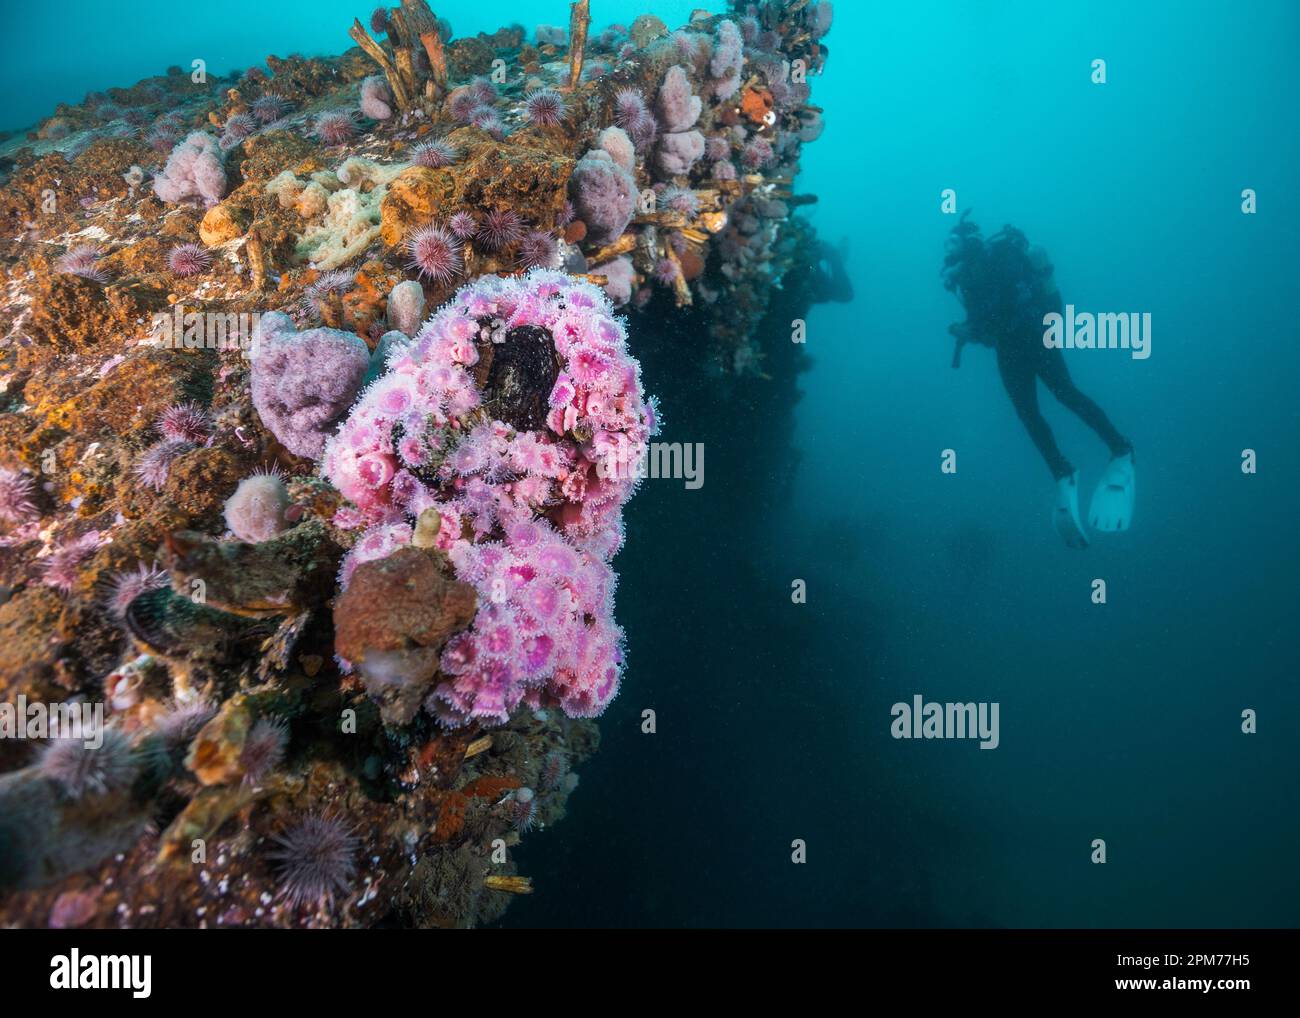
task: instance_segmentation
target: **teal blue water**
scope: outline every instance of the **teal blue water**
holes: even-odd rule
[[[512,909],[506,924],[714,925],[1293,926],[1300,911],[1295,621],[1300,474],[1296,292],[1300,8],[1286,0],[1065,4],[952,2],[838,3],[828,68],[812,89],[829,127],[806,151],[797,190],[819,195],[807,218],[845,252],[856,295],[852,304],[818,306],[808,315],[808,370],[788,440],[802,457],[793,470],[745,444],[762,391],[718,408],[709,381],[662,355],[647,370],[647,387],[665,392],[671,440],[707,440],[710,474],[700,492],[652,482],[629,507],[629,546],[620,556],[619,618],[629,632],[630,670],[564,824],[520,848],[541,892]],[[1052,481],[1003,393],[991,352],[972,347],[954,372],[947,326],[963,314],[938,277],[950,217],[940,207],[945,188],[990,232],[1012,222],[1050,252],[1064,299],[1085,311],[1152,313],[1152,356],[1140,361],[1121,351],[1067,351],[1070,372],[1136,445],[1138,502],[1132,529],[1071,552],[1050,527]],[[11,34],[0,69],[7,127],[29,124],[61,102],[202,57],[218,72],[252,65],[269,52],[341,52],[351,18],[369,10],[348,3],[228,3],[206,9],[149,2],[31,8],[25,47]],[[1000,704],[1000,746],[891,738],[891,705],[911,698]],[[460,35],[497,28],[500,20],[564,23],[568,4],[434,5]],[[1089,495],[1108,457],[1097,438],[1043,393],[1044,412]],[[594,0],[595,22],[628,21],[648,5]],[[695,2],[649,4],[670,26],[684,22]],[[807,581],[807,604],[790,603],[793,580]],[[1242,214],[1242,190],[1256,192],[1257,213]],[[1244,449],[1256,450],[1258,472],[1242,473]],[[656,711],[657,733],[642,733],[643,710]],[[1257,712],[1257,733],[1241,732],[1245,710]],[[956,452],[957,473],[940,471],[946,449]],[[1096,579],[1106,581],[1106,604],[1091,601]],[[1106,83],[1091,81],[1096,59],[1106,61]],[[1106,863],[1092,862],[1096,839],[1106,842]]]
[[[824,562],[823,629],[852,639],[855,618],[871,615],[883,638],[877,653],[843,654],[832,710],[853,717],[879,773],[864,779],[887,807],[862,826],[870,839],[899,822],[935,833],[907,840],[930,889],[924,922],[1020,925],[1294,925],[1297,919],[1297,696],[1293,665],[1300,495],[1296,389],[1300,359],[1292,304],[1300,213],[1296,195],[1299,8],[1290,3],[915,4],[890,15],[877,5],[841,4],[821,100],[833,113],[834,128],[809,152],[806,185],[823,197],[813,222],[851,240],[857,304],[815,311],[809,324],[815,358],[795,442],[807,456],[792,527],[809,533],[820,516],[840,517],[863,547],[855,571]],[[991,351],[971,347],[953,372],[944,327],[963,315],[935,280],[937,253],[951,220],[939,212],[944,187],[990,231],[1012,222],[1050,251],[1065,300],[1090,311],[1148,311],[1154,316],[1151,358],[1133,361],[1124,351],[1067,351],[1070,372],[1136,445],[1138,505],[1131,531],[1097,537],[1084,554],[1065,549],[1048,524],[1052,482],[1001,391]],[[888,706],[919,692],[934,700],[1001,701],[1002,746],[989,753],[965,744],[891,742],[884,734]],[[1089,496],[1109,454],[1092,433],[1041,392],[1046,415]],[[940,450],[957,450],[957,474],[940,473]],[[1092,839],[1106,839],[1108,863],[1090,863]],[[1258,735],[1240,732],[1244,709],[1258,711]],[[1242,450],[1257,450],[1259,473],[1242,474]],[[1107,581],[1108,604],[1090,603],[1095,578]],[[1092,60],[1106,60],[1107,83],[1091,83]],[[1257,192],[1258,213],[1241,213],[1245,188]]]
[[[827,108],[828,131],[806,150],[799,189],[820,196],[809,218],[829,241],[846,243],[856,301],[812,310],[793,443],[802,457],[783,510],[736,525],[653,485],[637,498],[671,503],[677,516],[656,536],[649,506],[632,506],[634,537],[623,566],[620,613],[632,636],[632,673],[582,788],[602,801],[564,832],[560,873],[580,893],[558,914],[564,921],[682,924],[1097,926],[1294,926],[1300,911],[1295,596],[1300,495],[1296,390],[1300,357],[1290,295],[1298,266],[1296,7],[1288,4],[1087,4],[840,4],[814,101]],[[1128,533],[1096,536],[1087,552],[1069,551],[1051,528],[1052,479],[1009,405],[990,351],[971,347],[955,372],[946,327],[964,316],[938,279],[944,240],[954,218],[940,211],[944,188],[990,232],[1012,222],[1050,251],[1064,298],[1084,310],[1152,312],[1152,356],[1142,362],[1121,351],[1067,351],[1070,372],[1137,446],[1137,512]],[[919,694],[931,701],[999,702],[1001,746],[890,738],[891,706]],[[1089,496],[1109,456],[1101,441],[1043,392],[1044,411]],[[539,897],[515,915],[546,923],[557,911]],[[659,707],[660,734],[639,734],[642,706]],[[771,489],[789,481],[758,461],[749,467]],[[808,580],[808,604],[790,604],[792,579]],[[942,450],[956,450],[957,474],[940,472]],[[1241,213],[1243,189],[1256,190],[1258,213]],[[1107,581],[1107,604],[1091,603],[1093,580]],[[1242,711],[1257,712],[1258,734],[1242,733]],[[1245,448],[1259,455],[1254,476],[1240,470]],[[793,840],[807,843],[807,863],[791,863]],[[1096,58],[1108,65],[1105,85],[1090,82]],[[1095,839],[1105,841],[1106,863],[1093,863]]]

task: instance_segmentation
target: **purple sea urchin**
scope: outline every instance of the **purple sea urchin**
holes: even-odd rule
[[[456,90],[448,100],[448,111],[454,119],[463,123],[467,123],[473,115],[483,104],[479,97],[467,88]]]
[[[272,839],[279,846],[267,853],[277,867],[280,883],[280,894],[294,907],[332,902],[335,892],[345,892],[355,872],[355,855],[360,841],[339,818],[325,815],[311,814]]]
[[[478,226],[477,222],[472,214],[466,211],[461,211],[452,215],[448,220],[447,227],[458,239],[464,240],[470,238],[476,233]]]
[[[415,165],[435,169],[443,168],[452,164],[459,158],[460,153],[458,149],[441,139],[436,139],[423,143],[415,148],[412,153],[412,160]]]
[[[182,703],[174,703],[158,722],[155,729],[170,749],[175,750],[183,747],[188,744],[217,712],[216,707],[204,700],[193,700]]]
[[[179,140],[179,133],[169,125],[165,127],[157,127],[146,137],[146,142],[152,150],[160,154],[169,153]]]
[[[530,231],[520,242],[516,257],[521,268],[549,267],[554,260],[557,252],[557,246],[555,240],[547,233],[540,231]]]
[[[158,418],[157,427],[164,439],[201,445],[207,442],[211,436],[212,430],[211,418],[207,410],[193,402],[170,405]]]
[[[92,740],[92,733],[82,733],[81,737],[53,739],[45,743],[38,761],[39,771],[46,777],[56,782],[68,797],[76,799],[86,794],[103,794],[128,787],[138,772],[138,762],[129,738],[114,727],[106,727],[96,733],[102,738],[97,747],[88,747],[87,742]]]
[[[258,121],[264,124],[272,123],[284,116],[289,107],[289,103],[280,96],[269,93],[261,96],[252,103],[250,108],[252,116]]]
[[[42,562],[43,582],[65,594],[70,592],[76,585],[80,569],[99,547],[101,537],[97,531],[92,531],[59,544]]]
[[[252,135],[258,128],[258,118],[248,114],[236,114],[228,119],[224,127],[224,135],[228,138],[241,141]]]
[[[168,267],[175,276],[186,277],[207,271],[211,264],[211,257],[207,250],[198,244],[190,243],[185,243],[172,248],[168,254]]]
[[[36,515],[36,506],[33,500],[35,486],[33,480],[20,472],[0,467],[0,522],[11,524],[25,523]]]
[[[626,130],[638,149],[646,148],[655,141],[658,136],[658,122],[652,113],[646,109],[643,115],[637,118]]]
[[[566,111],[566,105],[563,97],[551,88],[541,88],[527,94],[524,99],[524,107],[526,115],[531,122],[537,125],[546,127],[557,126],[562,122]]]
[[[741,153],[741,161],[747,168],[756,169],[764,166],[773,161],[775,155],[771,144],[765,139],[761,137],[754,137],[747,142]]]
[[[313,282],[306,287],[298,304],[298,312],[301,317],[319,316],[322,299],[331,294],[340,294],[348,292],[356,286],[355,274],[347,270],[339,269],[323,273]]]
[[[113,618],[119,621],[124,619],[127,608],[141,594],[167,586],[168,582],[168,574],[156,566],[140,563],[135,570],[119,571],[110,578],[103,600],[106,609]]]
[[[632,88],[623,88],[616,94],[614,105],[614,120],[616,125],[628,131],[648,112],[641,92]]]
[[[415,232],[407,242],[407,251],[410,257],[409,267],[425,277],[439,283],[447,283],[463,270],[463,259],[455,238],[452,234],[437,226],[427,226]]]
[[[519,241],[524,236],[525,225],[521,217],[512,209],[502,208],[489,211],[480,223],[476,236],[479,241],[490,250],[498,251],[508,247]]]
[[[470,123],[474,126],[500,140],[504,138],[504,127],[495,110],[489,107],[481,106],[470,116]]]
[[[568,772],[568,762],[564,754],[558,751],[551,751],[544,757],[539,776],[539,782],[542,789],[548,791],[552,791],[559,788]]]
[[[135,477],[142,483],[156,491],[161,491],[166,484],[171,466],[175,459],[193,447],[189,442],[165,439],[148,448],[137,460],[133,469]]]
[[[356,132],[356,124],[354,112],[346,110],[332,110],[317,115],[310,132],[327,145],[341,145],[350,140]]]
[[[670,287],[674,285],[679,275],[677,264],[669,258],[662,258],[657,261],[654,267],[654,278],[662,285]]]
[[[289,739],[287,724],[281,719],[258,719],[250,728],[240,758],[240,765],[244,773],[244,783],[251,785],[257,784],[266,778],[283,760]]]
[[[480,75],[474,78],[466,87],[468,92],[472,95],[482,104],[492,104],[498,99],[498,91],[490,79]]]
[[[535,826],[537,819],[537,805],[534,791],[527,787],[521,787],[515,791],[513,796],[508,805],[510,818],[512,826],[521,833],[529,831]]]
[[[100,250],[92,244],[74,246],[56,260],[55,269],[59,273],[75,275],[102,283],[107,280],[107,274],[97,266],[101,255]]]

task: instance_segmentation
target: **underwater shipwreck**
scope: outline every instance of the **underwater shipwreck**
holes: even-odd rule
[[[276,56],[234,75],[186,66],[61,107],[29,132],[0,141],[3,300],[0,331],[0,924],[17,927],[474,927],[499,921],[516,895],[549,892],[517,869],[513,848],[562,821],[600,739],[597,719],[634,673],[615,606],[617,554],[641,538],[622,519],[664,418],[726,459],[762,455],[781,473],[804,354],[790,327],[828,293],[822,245],[796,210],[816,199],[795,189],[801,148],[823,131],[812,88],[826,58],[831,4],[806,0],[739,1],[673,28],[652,14],[601,28],[587,0],[561,8],[568,22],[462,38],[422,0],[408,0],[339,28],[341,56]],[[753,512],[770,493],[736,489],[724,496]],[[68,731],[69,718],[97,718],[93,731]]]

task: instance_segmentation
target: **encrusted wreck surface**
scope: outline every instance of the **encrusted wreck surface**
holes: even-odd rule
[[[0,283],[0,705],[0,922],[24,926],[472,926],[494,921],[532,884],[515,870],[514,845],[563,817],[622,671],[622,634],[613,621],[611,558],[623,542],[620,507],[635,488],[599,473],[599,458],[626,444],[641,450],[658,423],[634,357],[666,358],[724,390],[772,385],[765,363],[793,375],[791,347],[765,354],[757,336],[780,280],[816,261],[816,242],[791,211],[811,199],[793,192],[800,147],[822,131],[809,85],[825,61],[830,4],[793,0],[742,3],[673,30],[651,15],[601,30],[576,3],[568,26],[460,38],[420,0],[407,1],[339,31],[358,44],[337,58],[272,57],[243,73],[197,81],[180,69],[61,108],[27,135],[0,144]],[[108,724],[94,749],[33,724],[32,704],[102,705]],[[638,331],[680,335],[681,350],[638,350]]]

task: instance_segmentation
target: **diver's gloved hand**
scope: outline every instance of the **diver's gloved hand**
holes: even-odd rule
[[[1079,513],[1078,490],[1078,471],[1057,481],[1056,503],[1053,510],[1053,525],[1068,547],[1076,549],[1086,549],[1089,543]]]

